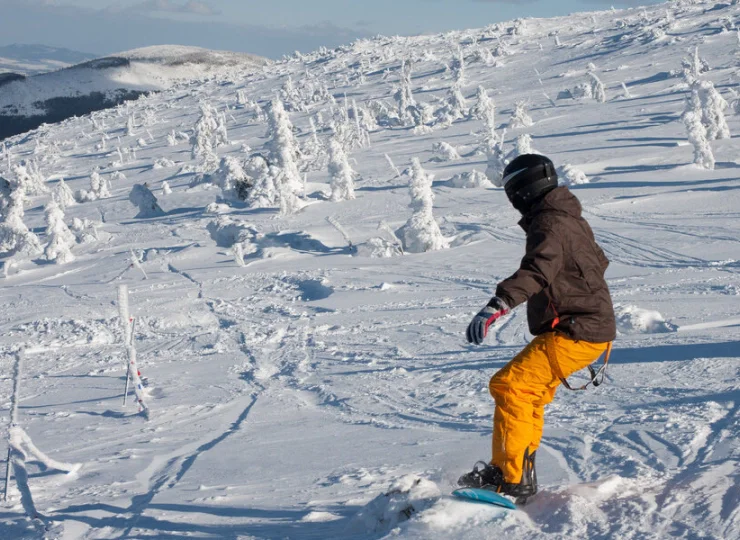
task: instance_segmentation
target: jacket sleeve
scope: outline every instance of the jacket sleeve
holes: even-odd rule
[[[557,235],[549,229],[540,229],[529,232],[527,239],[526,253],[518,270],[510,277],[499,284],[495,295],[505,301],[509,307],[513,308],[525,302],[550,284],[562,269],[564,260],[562,243]]]
[[[597,256],[599,260],[599,263],[604,273],[607,269],[610,263],[608,259],[605,255],[601,247],[597,244],[596,247]]]

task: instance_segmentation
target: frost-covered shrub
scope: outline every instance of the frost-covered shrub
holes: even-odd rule
[[[515,108],[509,123],[509,127],[513,129],[523,128],[532,126],[534,122],[527,112],[525,101],[519,101],[515,103]]]
[[[151,191],[146,183],[144,184],[134,184],[129,196],[129,200],[133,205],[139,209],[139,213],[134,217],[138,219],[151,218],[164,216],[166,214],[159,205],[157,199]]]
[[[351,167],[347,155],[341,145],[335,140],[331,140],[329,148],[329,154],[328,171],[330,176],[331,196],[331,200],[335,201],[350,200],[355,199],[354,188],[354,178],[356,174]]]
[[[77,193],[76,198],[78,202],[91,202],[100,199],[109,198],[111,197],[109,180],[106,178],[101,176],[97,171],[92,171],[90,178],[90,190],[81,190]]]
[[[567,163],[560,167],[557,172],[561,185],[576,185],[589,183],[589,179],[583,171]]]
[[[407,172],[410,179],[410,188],[412,215],[406,224],[398,231],[397,236],[402,240],[405,252],[420,253],[448,248],[449,244],[443,235],[433,215],[433,205],[434,195],[432,189],[433,176],[425,172],[418,159],[414,157],[411,168]]]
[[[97,231],[96,224],[87,218],[82,219],[78,218],[73,218],[70,229],[76,236],[77,243],[84,244],[91,243],[100,239]]]
[[[432,150],[435,155],[435,159],[440,162],[453,161],[461,159],[461,157],[459,153],[453,146],[446,142],[440,141],[441,142],[433,143]]]
[[[371,237],[365,244],[361,244],[358,248],[358,254],[361,256],[366,256],[372,258],[389,258],[402,255],[403,253],[403,249],[399,244],[382,237]]]
[[[164,168],[168,168],[175,167],[176,163],[170,159],[164,158],[160,158],[155,161],[152,168],[156,170]]]
[[[448,186],[456,188],[489,188],[493,187],[492,183],[489,180],[486,175],[476,170],[454,175],[447,183]]]
[[[76,238],[64,222],[64,213],[60,206],[54,201],[50,201],[45,208],[45,215],[47,226],[46,233],[48,237],[48,243],[45,249],[45,255],[47,260],[55,262],[57,264],[64,264],[73,261],[75,258],[71,251],[71,247],[76,244]]]
[[[459,119],[468,117],[471,111],[467,106],[467,102],[462,93],[461,87],[456,83],[450,89],[446,101],[436,114],[439,123],[445,126],[449,126],[455,121]]]

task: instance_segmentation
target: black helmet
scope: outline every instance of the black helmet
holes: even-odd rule
[[[504,189],[512,205],[523,214],[529,210],[534,202],[538,201],[543,196],[558,186],[558,176],[552,161],[544,156],[533,154],[525,154],[517,157],[506,166],[503,175]]]

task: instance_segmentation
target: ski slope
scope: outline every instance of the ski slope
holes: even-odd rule
[[[75,118],[8,140],[0,175],[7,176],[7,160],[38,159],[51,189],[62,176],[73,190],[87,189],[94,167],[106,178],[118,169],[127,178],[112,181],[112,197],[68,207],[67,220],[87,218],[97,223],[98,240],[72,248],[77,260],[65,265],[18,259],[0,283],[0,403],[9,408],[14,347],[27,347],[20,422],[38,447],[57,460],[84,465],[71,477],[30,464],[30,485],[38,510],[55,522],[58,539],[149,538],[420,538],[740,539],[740,219],[740,118],[726,111],[733,138],[711,143],[718,166],[712,171],[696,168],[681,118],[687,91],[680,76],[681,62],[696,47],[712,69],[704,74],[730,102],[738,77],[738,5],[676,1],[660,6],[510,23],[440,35],[379,38],[268,65],[256,73],[233,68],[96,115],[96,128],[89,118]],[[492,406],[487,380],[529,341],[525,310],[519,309],[493,329],[483,347],[471,347],[464,340],[465,326],[522,257],[524,236],[502,189],[450,187],[453,175],[486,168],[486,156],[476,154],[481,122],[465,118],[422,135],[402,126],[371,132],[371,146],[353,152],[357,200],[330,203],[327,170],[308,171],[305,209],[292,216],[242,205],[214,206],[222,190],[203,184],[194,187],[190,144],[167,145],[171,130],[192,133],[202,100],[227,113],[230,145],[217,148],[217,154],[245,157],[264,148],[266,125],[236,103],[238,90],[264,106],[290,77],[298,86],[307,76],[326,85],[339,103],[322,102],[290,115],[302,144],[308,137],[310,116],[355,98],[359,105],[383,98],[391,103],[402,60],[411,60],[414,98],[431,104],[448,94],[453,75],[447,68],[459,48],[470,49],[507,50],[494,65],[468,61],[463,92],[472,106],[478,84],[495,100],[500,134],[518,100],[526,99],[534,126],[506,131],[506,150],[522,132],[531,134],[535,150],[585,171],[591,182],[572,187],[612,264],[606,274],[617,308],[620,331],[605,385],[577,394],[561,390],[547,410],[545,434],[537,459],[541,492],[525,506],[511,512],[455,500],[449,495],[458,476],[489,455]],[[388,258],[369,258],[367,244],[383,220],[396,230],[410,217],[407,178],[390,170],[385,154],[403,171],[415,156],[435,178],[435,217],[452,245],[446,250]],[[118,284],[128,284],[140,369],[148,379],[149,422],[122,404],[126,360],[115,300]],[[256,249],[240,267],[230,248],[211,237],[207,225],[226,216],[253,228]],[[0,538],[37,538],[12,484],[9,501],[0,508]],[[393,485],[409,486],[409,474],[419,478],[417,513],[400,520],[383,495]],[[141,220],[127,198],[133,185],[146,182],[167,215]],[[588,80],[587,70],[595,70],[606,87],[607,101],[555,99],[560,93]],[[26,208],[25,222],[44,240],[43,207],[49,196],[38,196]],[[442,140],[459,149],[461,160],[437,162],[431,147]],[[326,218],[339,222],[358,249],[353,250]],[[130,115],[151,121],[127,136]],[[137,148],[115,165],[115,146]],[[175,162],[175,167],[153,168],[162,157]],[[131,264],[133,250],[142,270]]]

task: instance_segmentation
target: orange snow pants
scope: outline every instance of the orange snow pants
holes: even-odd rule
[[[496,403],[493,425],[492,464],[502,468],[506,483],[519,483],[522,477],[524,453],[528,448],[530,455],[539,447],[544,427],[544,407],[552,401],[561,380],[595,362],[607,348],[608,343],[591,343],[583,341],[575,341],[560,333],[547,333],[537,337],[511,361],[490,379],[489,390]]]

